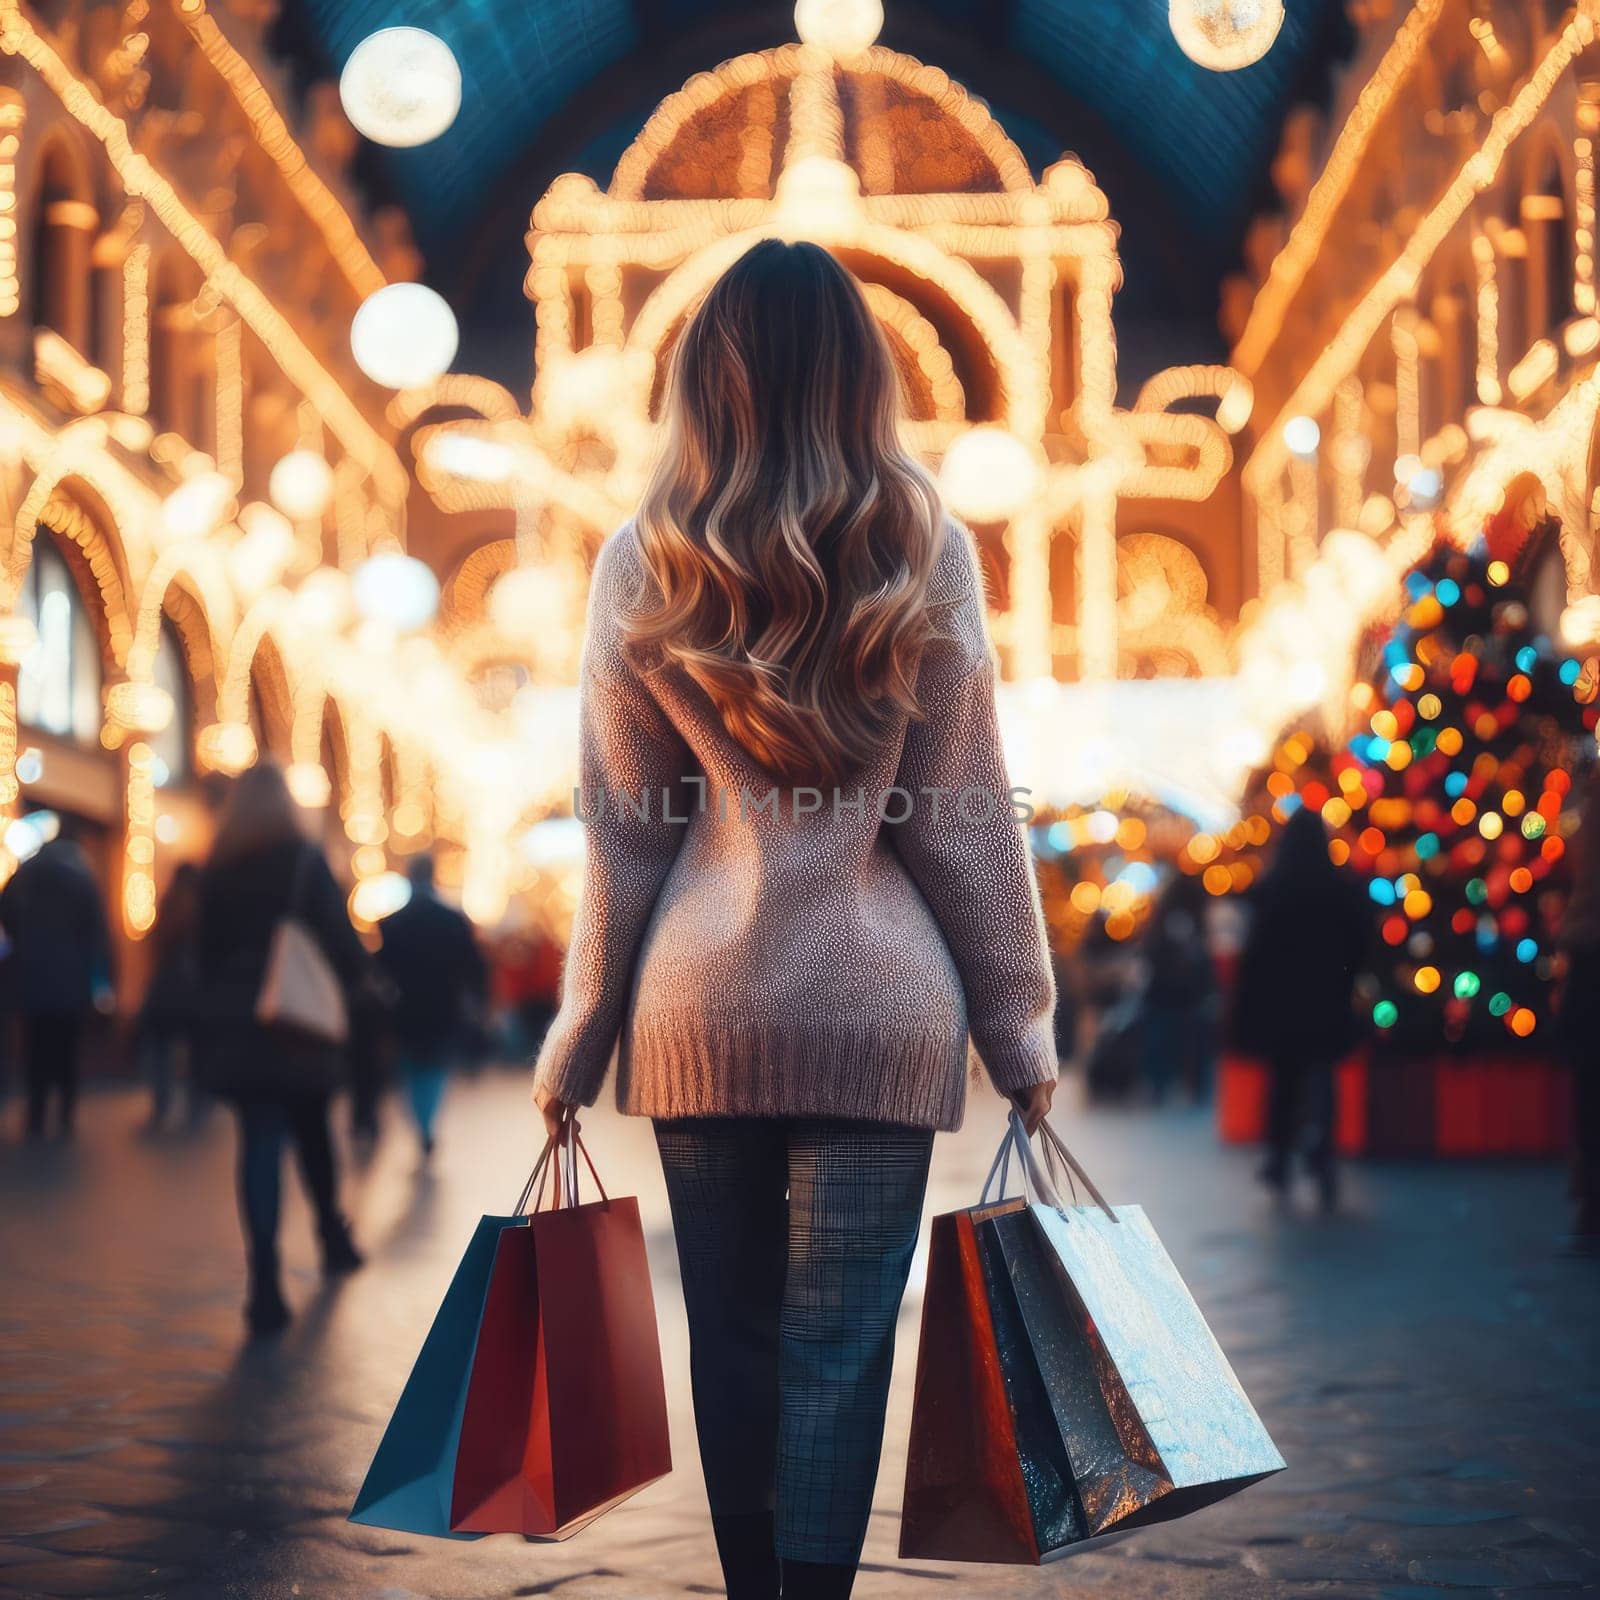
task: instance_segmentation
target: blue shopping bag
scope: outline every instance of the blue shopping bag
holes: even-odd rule
[[[453,1278],[391,1418],[348,1520],[357,1523],[424,1535],[464,1539],[482,1538],[481,1534],[451,1531],[451,1503],[458,1445],[484,1304],[502,1230],[526,1224],[526,1216],[482,1216]]]

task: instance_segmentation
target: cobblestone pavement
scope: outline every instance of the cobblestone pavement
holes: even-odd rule
[[[343,1516],[476,1215],[509,1206],[529,1160],[533,1126],[520,1074],[456,1086],[433,1169],[423,1174],[397,1116],[372,1162],[347,1177],[347,1200],[371,1264],[337,1288],[319,1284],[305,1208],[295,1194],[285,1224],[297,1323],[275,1347],[248,1347],[241,1336],[242,1264],[230,1182],[231,1132],[222,1116],[200,1136],[140,1137],[136,1098],[120,1091],[90,1097],[78,1146],[0,1147],[0,1595],[487,1600],[509,1596],[657,1597],[720,1594],[688,1413],[686,1339],[660,1177],[647,1127],[596,1111],[589,1141],[613,1186],[640,1193],[655,1271],[678,1470],[563,1546],[496,1538],[465,1546],[349,1526]],[[920,1288],[908,1294],[882,1476],[858,1596],[1078,1596],[1109,1600],[1296,1595],[1418,1597],[1453,1590],[1512,1596],[1600,1590],[1600,1266],[1556,1255],[1561,1183],[1552,1167],[1379,1165],[1350,1174],[1347,1213],[1331,1221],[1271,1210],[1254,1192],[1247,1153],[1221,1151],[1198,1113],[1072,1113],[1058,1120],[1112,1198],[1143,1201],[1288,1460],[1289,1471],[1198,1515],[1041,1570],[897,1562],[894,1552]],[[999,1129],[998,1103],[985,1095],[936,1153],[930,1210],[971,1203]]]

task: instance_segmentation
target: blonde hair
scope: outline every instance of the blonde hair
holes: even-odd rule
[[[880,747],[898,715],[918,715],[915,676],[928,631],[927,590],[945,520],[936,489],[898,440],[899,382],[890,350],[855,280],[831,254],[817,245],[769,240],[750,248],[714,285],[677,342],[669,378],[663,448],[635,521],[652,589],[624,621],[629,644],[678,664],[707,693],[731,737],[784,782],[837,782]]]

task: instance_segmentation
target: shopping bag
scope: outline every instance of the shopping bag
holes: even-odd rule
[[[349,1516],[351,1522],[440,1537],[477,1538],[478,1532],[453,1532],[450,1517],[457,1448],[482,1313],[501,1233],[522,1223],[520,1216],[484,1216],[479,1222],[417,1358]]]
[[[1140,1207],[1107,1205],[1047,1124],[1042,1131],[1047,1164],[1038,1164],[1019,1118],[1013,1115],[978,1208],[934,1221],[936,1233],[971,1234],[966,1251],[982,1278],[985,1316],[974,1316],[971,1295],[958,1301],[930,1259],[923,1337],[932,1357],[927,1384],[920,1350],[901,1542],[901,1555],[967,1560],[1042,1562],[1151,1522],[1186,1514],[1281,1469],[1284,1465]],[[973,1364],[997,1372],[1010,1425],[1010,1449],[970,1454],[965,1477],[949,1443],[964,1427],[930,1392],[935,1370],[953,1339],[947,1321],[965,1316]],[[997,1176],[1002,1195],[1013,1152],[1035,1199],[987,1202]],[[1068,1207],[1055,1186],[1058,1166],[1084,1184],[1096,1205]],[[992,1378],[986,1388],[989,1434],[1003,1439],[1006,1422],[994,1408]],[[1010,1510],[1000,1539],[992,1510],[999,1504]]]
[[[441,1537],[473,1539],[495,1530],[562,1538],[669,1468],[664,1389],[637,1201],[623,1198],[577,1207],[573,1161],[582,1147],[569,1123],[564,1163],[555,1139],[548,1142],[511,1215],[482,1217],[420,1352],[349,1517],[352,1522]],[[545,1213],[542,1180],[548,1177],[558,1209]],[[534,1295],[532,1323],[525,1313],[542,1275],[544,1305]],[[552,1394],[548,1377],[571,1387]],[[532,1196],[536,1216],[523,1214]]]
[[[1007,1562],[1035,1561],[1038,1554],[1012,1414],[1005,1389],[974,1228],[980,1211],[938,1215],[932,1219],[903,1504],[900,1555],[941,1559]]]
[[[642,1227],[635,1198],[608,1198],[575,1131],[569,1138],[556,1209],[536,1209],[523,1226],[507,1228],[499,1235],[460,1431],[451,1514],[451,1528],[479,1532],[515,1531],[529,1538],[564,1539],[671,1469],[664,1384]],[[601,1193],[598,1202],[578,1204],[576,1158],[581,1153]]]

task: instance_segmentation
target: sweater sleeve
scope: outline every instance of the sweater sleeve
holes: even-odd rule
[[[1015,812],[998,730],[994,667],[987,637],[981,583],[969,534],[953,525],[930,589],[936,633],[926,646],[917,684],[923,715],[909,726],[895,784],[911,797],[909,816],[893,828],[894,844],[940,925],[963,983],[972,1041],[995,1087],[1004,1093],[1055,1079],[1059,1071],[1054,1038],[1055,987],[1037,884],[1026,842]]]
[[[636,958],[645,928],[683,838],[687,810],[682,782],[691,764],[687,747],[625,654],[618,617],[636,579],[631,527],[610,539],[599,554],[593,576],[581,672],[579,773],[585,841],[584,879],[562,978],[560,1007],[538,1055],[535,1082],[568,1103],[593,1104],[603,1083],[625,1017]]]

